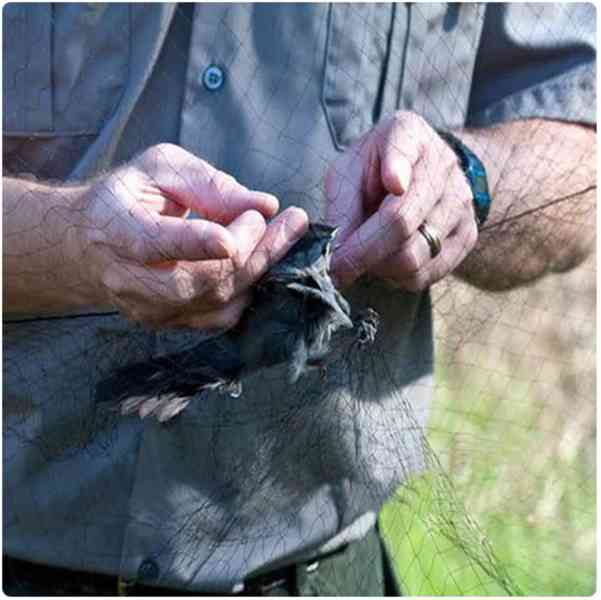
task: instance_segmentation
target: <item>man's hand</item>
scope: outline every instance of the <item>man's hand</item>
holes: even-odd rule
[[[287,209],[267,224],[266,220],[278,211],[278,200],[271,195],[249,190],[224,173],[177,146],[162,144],[147,150],[129,164],[97,179],[90,185],[77,188],[54,188],[28,183],[25,192],[17,180],[5,180],[5,194],[10,198],[5,207],[5,223],[9,214],[9,232],[5,231],[4,264],[9,276],[5,297],[10,309],[33,310],[44,306],[48,309],[104,304],[115,306],[131,319],[156,327],[186,326],[207,329],[228,328],[236,323],[246,305],[249,288],[306,232],[308,219],[301,209]],[[11,226],[20,208],[38,215],[38,225],[24,230]],[[54,281],[54,290],[39,289],[44,280],[47,288]],[[193,210],[200,218],[184,219]]]
[[[365,272],[394,282],[398,287],[412,292],[425,289],[455,269],[475,245],[477,240],[477,229],[470,188],[454,152],[422,118],[412,112],[398,112],[391,118],[380,123],[341,156],[329,169],[326,179],[326,193],[328,200],[328,222],[340,227],[332,263],[333,275],[340,286],[347,286]],[[442,243],[442,251],[433,259],[428,242],[418,228],[425,222],[436,231]]]

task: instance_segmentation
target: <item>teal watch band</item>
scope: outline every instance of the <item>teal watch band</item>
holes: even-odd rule
[[[438,133],[447,143],[451,147],[458,157],[463,171],[465,174],[472,191],[474,207],[478,224],[480,228],[485,222],[488,216],[491,205],[491,200],[485,167],[479,158],[466,145],[453,135],[448,132],[438,131]]]

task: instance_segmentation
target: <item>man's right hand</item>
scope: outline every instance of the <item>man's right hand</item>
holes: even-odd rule
[[[70,201],[57,205],[51,202],[38,227],[46,227],[45,238],[49,239],[48,227],[60,237],[60,255],[68,266],[69,277],[77,286],[78,303],[114,305],[131,319],[153,327],[192,327],[208,330],[232,327],[238,320],[248,301],[249,288],[306,232],[308,220],[304,211],[291,207],[266,223],[278,210],[278,200],[269,194],[248,190],[233,178],[175,145],[161,144],[148,149],[128,164],[98,178],[89,185],[64,191]],[[10,252],[20,243],[4,235]],[[51,198],[55,201],[61,189],[51,188]],[[28,258],[24,256],[19,263],[25,272]],[[185,219],[192,210],[201,218]]]

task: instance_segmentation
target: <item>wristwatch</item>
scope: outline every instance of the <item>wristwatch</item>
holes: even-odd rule
[[[437,131],[441,138],[445,140],[459,158],[460,164],[471,188],[476,218],[479,227],[482,227],[488,216],[491,204],[491,200],[485,167],[479,158],[461,141],[449,132]]]

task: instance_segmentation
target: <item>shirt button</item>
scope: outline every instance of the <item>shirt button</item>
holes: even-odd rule
[[[138,579],[142,581],[153,581],[158,579],[159,573],[159,568],[156,562],[150,559],[146,559],[140,564],[138,571]]]
[[[224,82],[225,76],[223,70],[219,67],[215,65],[211,65],[204,71],[202,80],[204,85],[207,90],[211,91],[215,91],[221,88]]]

